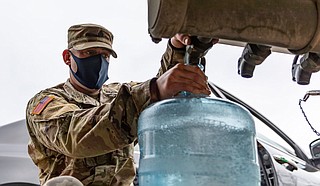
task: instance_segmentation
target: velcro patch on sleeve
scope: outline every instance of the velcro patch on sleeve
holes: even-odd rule
[[[36,114],[37,115],[41,114],[41,113],[44,109],[54,98],[54,96],[47,96],[45,97],[38,103],[34,109],[33,108],[32,114]]]

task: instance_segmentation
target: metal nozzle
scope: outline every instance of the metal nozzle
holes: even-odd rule
[[[312,96],[315,95],[320,95],[320,90],[309,90],[311,91],[307,91],[307,92],[303,98],[303,101],[307,101],[307,100],[311,94]]]

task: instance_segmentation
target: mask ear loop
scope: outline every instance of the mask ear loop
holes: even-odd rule
[[[312,130],[317,136],[320,136],[320,134],[312,125],[307,117],[305,112],[304,111],[302,107],[302,101],[305,102],[306,102],[310,95],[320,95],[320,90],[311,90],[313,91],[308,91],[303,98],[304,99],[299,99],[299,106],[305,119]]]

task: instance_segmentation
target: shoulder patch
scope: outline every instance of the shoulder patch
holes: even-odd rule
[[[54,98],[54,96],[45,96],[36,106],[33,110],[32,113],[33,114],[39,115],[44,109]]]

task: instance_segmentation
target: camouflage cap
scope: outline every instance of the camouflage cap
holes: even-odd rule
[[[102,47],[107,49],[111,51],[112,56],[117,59],[117,55],[116,53],[112,48],[113,36],[111,32],[102,26],[94,24],[78,24],[80,25],[75,25],[71,26],[68,30],[68,49],[73,48],[76,50],[82,50],[93,47]]]

